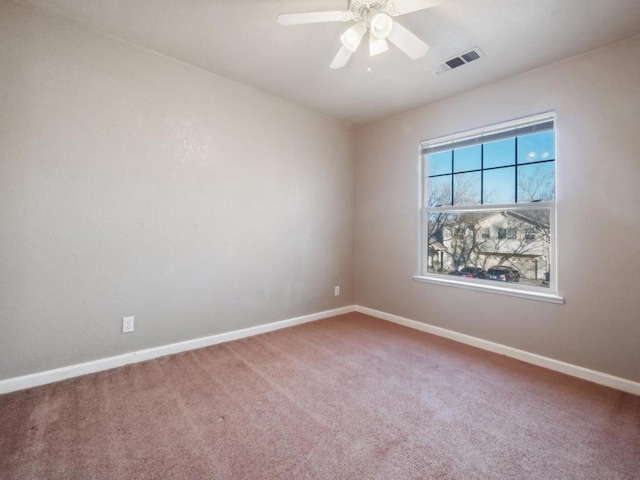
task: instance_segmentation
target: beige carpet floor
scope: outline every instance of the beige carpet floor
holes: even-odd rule
[[[0,396],[0,479],[244,479],[572,479],[581,480],[640,479],[640,398],[359,314],[353,313],[241,340]]]

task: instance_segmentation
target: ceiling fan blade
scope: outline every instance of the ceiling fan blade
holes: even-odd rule
[[[370,33],[369,48],[370,56],[374,56],[387,51],[389,49],[388,44],[385,38],[377,38],[374,34]]]
[[[444,2],[446,0],[393,0],[393,5],[390,9],[389,14],[393,16],[403,15],[409,13],[433,7],[438,5]]]
[[[343,46],[342,46],[334,58],[330,66],[331,69],[338,69],[344,67],[350,58],[353,53],[352,51]]]
[[[387,38],[391,42],[399,49],[414,60],[423,56],[429,48],[429,46],[419,38],[397,22],[394,22],[393,28]]]
[[[280,14],[277,20],[279,24],[284,26],[304,24],[329,22],[348,21],[352,19],[352,14],[348,11],[323,11],[321,12],[312,12],[294,13]]]

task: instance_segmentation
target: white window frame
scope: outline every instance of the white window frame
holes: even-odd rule
[[[457,143],[475,140],[479,143],[485,143],[494,135],[513,131],[513,137],[519,136],[518,129],[545,122],[554,121],[554,131],[556,125],[554,112],[548,112],[539,115],[531,116],[525,118],[425,141],[420,144],[419,178],[420,178],[419,230],[418,274],[412,276],[414,280],[427,283],[536,300],[560,304],[564,303],[564,298],[558,294],[557,255],[557,229],[556,212],[558,195],[557,188],[557,154],[554,163],[556,191],[555,200],[551,201],[524,202],[518,203],[456,206],[452,205],[432,207],[424,204],[424,193],[428,191],[428,179],[425,173],[428,161],[424,157],[424,152],[431,148],[451,144],[455,150]],[[551,262],[549,287],[544,287],[511,283],[505,286],[495,281],[455,277],[451,278],[442,274],[425,271],[424,255],[426,235],[423,231],[425,226],[425,218],[430,213],[446,212],[451,213],[513,211],[533,209],[548,209],[550,217],[551,236],[549,245]]]

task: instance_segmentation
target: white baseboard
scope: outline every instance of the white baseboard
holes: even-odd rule
[[[231,341],[310,322],[355,311],[355,306],[348,306],[257,326],[161,346],[96,360],[12,378],[0,380],[0,394],[6,393],[47,384],[79,376],[111,369],[134,363],[150,360],[159,357]]]
[[[159,357],[248,337],[355,311],[421,331],[450,339],[458,342],[503,355],[629,393],[640,395],[640,383],[585,368],[471,336],[362,306],[353,305],[243,329],[137,351],[120,355],[8,379],[0,380],[0,394],[6,393],[47,384],[66,379],[110,369]]]
[[[402,317],[361,306],[355,306],[355,311],[398,324],[449,339],[485,350],[500,354],[552,370],[636,395],[640,395],[640,383],[553,359],[471,336]]]

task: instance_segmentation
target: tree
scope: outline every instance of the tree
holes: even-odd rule
[[[555,183],[554,162],[545,163],[530,165],[524,165],[519,170],[517,182],[518,184],[518,202],[525,202],[549,201],[555,199]]]

